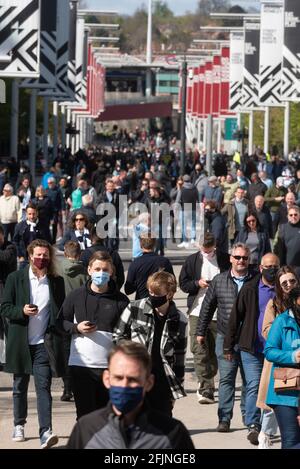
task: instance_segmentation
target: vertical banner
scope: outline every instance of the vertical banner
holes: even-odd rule
[[[212,113],[212,70],[213,66],[212,61],[210,61],[205,63],[205,104],[204,109],[205,117],[206,117]]]
[[[299,0],[285,0],[284,19],[284,35],[282,80],[281,95],[283,101],[300,101],[300,21],[300,4]]]
[[[205,66],[200,64],[199,69],[199,75],[198,94],[198,99],[197,114],[199,118],[203,118],[204,116],[204,91],[205,83],[204,85],[205,75]]]
[[[260,37],[260,23],[245,23],[245,46],[244,69],[243,73],[244,77],[242,96],[242,107],[245,109],[251,109],[259,107],[259,59]]]
[[[70,15],[70,9],[69,0],[59,0],[57,4],[57,35],[56,58],[56,79],[55,88],[39,92],[40,96],[47,97],[53,100],[64,100],[68,98],[68,67],[69,53],[68,49],[69,43]]]
[[[192,111],[192,116],[195,117],[197,116],[197,110],[198,96],[198,92],[199,74],[198,76],[199,71],[198,67],[194,67],[193,72],[193,84]]]
[[[71,101],[75,100],[76,75],[76,36],[77,30],[76,32],[77,20],[77,1],[70,1],[70,17],[69,40],[69,49],[68,72],[68,82],[69,94]]]
[[[1,0],[0,5],[0,54],[1,58],[0,65],[0,77],[29,78],[38,78],[40,73],[40,0]]]
[[[243,74],[244,56],[244,32],[242,31],[239,32],[235,31],[230,33],[230,109],[237,111],[241,109],[242,103]]]
[[[29,79],[23,80],[19,87],[28,88],[47,89],[56,87],[56,79],[57,37],[57,0],[41,0],[41,20],[40,43],[40,75],[38,79]]]
[[[193,74],[193,70],[192,68],[188,68],[187,75],[187,101],[186,112],[190,114],[192,110],[192,92]]]
[[[220,113],[220,96],[221,74],[221,56],[217,55],[213,58],[212,80],[212,111],[213,117],[218,117]]]
[[[181,113],[182,111],[182,66],[180,66],[179,73],[179,87],[178,104],[178,112]]]
[[[224,115],[228,114],[229,110],[230,81],[229,72],[230,68],[229,65],[230,55],[230,51],[229,47],[222,46],[221,51],[221,83],[220,88],[221,86],[220,95],[220,115]]]
[[[284,19],[284,10],[282,2],[275,1],[272,3],[262,3],[261,8],[260,50],[260,75],[259,98],[261,105],[270,106],[277,106],[282,104],[281,97],[282,64],[283,56]]]

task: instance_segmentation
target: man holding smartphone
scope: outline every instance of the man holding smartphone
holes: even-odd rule
[[[55,275],[54,266],[54,252],[52,247],[47,241],[36,239],[28,247],[28,256],[30,265],[23,269],[12,273],[8,276],[4,291],[0,314],[9,320],[8,336],[6,348],[6,363],[4,371],[14,374],[13,381],[14,422],[13,441],[20,442],[25,440],[24,432],[27,416],[27,396],[30,374],[34,376],[37,399],[37,410],[39,422],[39,430],[40,444],[42,449],[51,447],[58,442],[58,438],[52,431],[52,411],[51,382],[52,376],[63,376],[63,346],[61,338],[55,333],[55,325],[59,310],[63,302],[65,294],[63,278]]]

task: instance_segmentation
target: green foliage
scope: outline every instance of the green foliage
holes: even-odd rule
[[[208,16],[212,12],[225,12],[229,10],[231,6],[231,2],[228,0],[199,0],[197,10],[201,15]]]

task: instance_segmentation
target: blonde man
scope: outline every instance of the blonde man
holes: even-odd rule
[[[148,399],[153,408],[171,416],[174,401],[186,395],[183,387],[184,373],[184,364],[187,342],[187,318],[182,312],[178,310],[173,300],[177,287],[175,276],[167,272],[159,271],[150,276],[147,282],[147,288],[150,295],[146,298],[131,302],[124,311],[121,316],[119,323],[114,332],[114,341],[119,342],[125,339],[131,340],[145,345],[151,355],[153,364],[152,371],[155,377],[155,385],[148,395]]]

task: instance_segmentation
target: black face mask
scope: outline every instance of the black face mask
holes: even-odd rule
[[[278,268],[273,268],[275,267],[268,269],[263,269],[262,271],[262,275],[265,280],[269,283],[271,284],[275,284],[275,280],[277,272],[278,272]]]
[[[153,308],[157,308],[165,304],[168,300],[166,295],[162,296],[154,296],[149,294],[149,299],[150,297],[151,304]]]
[[[205,211],[205,216],[209,221],[212,217],[214,212],[209,211]]]

